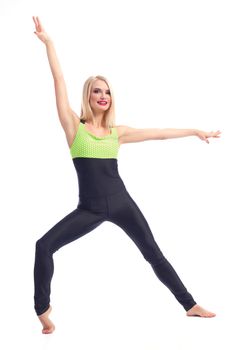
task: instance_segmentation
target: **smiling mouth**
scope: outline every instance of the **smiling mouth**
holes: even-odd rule
[[[107,102],[105,101],[98,101],[97,103],[101,105],[107,105]]]

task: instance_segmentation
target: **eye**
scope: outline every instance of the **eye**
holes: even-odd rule
[[[98,89],[94,89],[93,91],[94,93],[98,93],[102,90]],[[107,90],[106,93],[110,95],[111,95],[110,90]]]

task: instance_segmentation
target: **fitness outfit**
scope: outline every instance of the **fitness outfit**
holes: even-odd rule
[[[89,132],[86,128],[85,124],[81,119],[74,141],[70,148],[70,153],[78,176],[79,194],[79,199],[77,208],[67,215],[39,239],[36,243],[34,274],[34,285],[35,289],[34,298],[35,305],[33,305],[38,316],[44,313],[50,307],[50,287],[54,269],[53,258],[53,254],[63,246],[81,237],[94,229],[105,221],[109,221],[121,227],[137,246],[146,260],[150,263],[156,275],[163,284],[168,287],[178,301],[184,308],[187,311],[196,304],[192,296],[186,289],[173,267],[164,256],[156,242],[149,226],[144,216],[139,208],[128,192],[118,172],[118,167],[117,158],[119,147],[117,129],[114,127],[110,128],[110,134],[102,137],[98,137]]]

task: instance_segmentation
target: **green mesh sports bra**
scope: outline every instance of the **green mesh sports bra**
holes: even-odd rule
[[[85,128],[85,124],[80,121],[78,129],[74,140],[70,148],[70,153],[72,158],[82,158],[80,157],[89,158],[117,158],[118,152],[120,146],[118,140],[118,136],[116,128],[114,127],[111,128],[111,134],[102,137],[98,137],[91,133]]]

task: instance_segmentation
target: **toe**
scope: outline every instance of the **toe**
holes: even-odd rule
[[[49,334],[53,332],[53,329],[51,328],[49,329],[43,329],[42,332],[44,334]]]

